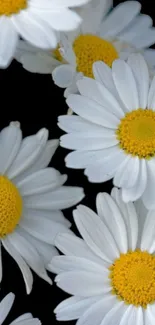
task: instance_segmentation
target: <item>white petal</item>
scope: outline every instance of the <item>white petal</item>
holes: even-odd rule
[[[152,80],[149,92],[148,98],[148,102],[147,106],[150,110],[151,109],[155,110],[155,75],[153,79],[154,80]]]
[[[154,209],[155,207],[155,193],[154,189],[155,185],[155,160],[154,158],[152,159],[147,161],[147,185],[143,194],[142,198],[143,202],[147,209]]]
[[[99,174],[100,179],[102,174],[103,177],[104,172],[107,172],[107,170],[116,172],[115,171],[126,157],[124,154],[122,156],[122,152],[115,146],[116,147],[111,147],[101,150],[94,150],[84,151],[82,150],[74,151],[68,154],[65,158],[66,165],[67,167],[76,168],[85,168],[91,165],[90,168],[96,169],[100,166],[102,171],[100,175]],[[108,164],[110,164],[111,162],[111,167],[107,169]],[[115,159],[115,165],[113,160],[111,159]]]
[[[0,174],[2,174],[6,173],[8,169],[11,165],[17,154],[20,148],[22,138],[22,134],[20,129],[21,128],[11,124],[10,125],[2,130],[0,134],[0,150],[1,154],[0,165]]]
[[[77,82],[77,85],[80,93],[84,96],[95,101],[100,105],[102,105],[108,112],[108,110],[115,115],[120,117],[120,118],[124,116],[124,113],[119,104],[117,100],[113,94],[102,84],[93,79],[84,77],[85,78],[83,78]]]
[[[35,171],[46,167],[50,162],[52,158],[55,153],[55,152],[59,145],[59,140],[55,139],[56,140],[48,140],[43,151],[37,159],[34,166],[32,167],[34,168],[33,171]],[[32,174],[32,169],[31,172]]]
[[[43,148],[42,146],[42,149],[34,164],[30,165],[31,166],[20,175],[14,178],[15,183],[17,183],[19,182],[29,175],[37,171],[46,167],[50,162],[59,144],[59,140],[49,140]]]
[[[114,82],[120,97],[122,101],[128,110],[131,111],[140,107],[137,88],[135,79],[131,69],[127,63],[124,61],[119,59],[113,62],[112,71]]]
[[[24,69],[32,73],[47,74],[51,74],[53,70],[56,67],[60,64],[57,60],[51,57],[47,57],[49,56],[41,53],[32,54],[30,53],[24,53],[20,58],[20,62],[23,66]]]
[[[41,258],[43,259],[46,269],[49,270],[48,265],[51,261],[53,257],[58,255],[59,254],[57,249],[53,246],[49,244],[43,242],[39,240],[28,234],[25,230],[20,227],[18,227],[18,231],[25,239],[31,243],[33,247],[37,250]]]
[[[135,210],[136,208],[136,213],[138,217],[138,238],[137,247],[140,247],[141,242],[141,238],[144,227],[144,225],[147,215],[148,211],[144,205],[142,201],[142,199],[140,199],[135,202],[134,201]]]
[[[114,130],[108,129],[103,129],[102,131],[94,132],[87,132],[75,133],[64,135],[61,137],[60,142],[61,147],[62,147],[74,150],[98,150],[106,148],[112,147],[118,144],[119,141],[118,141],[114,132]]]
[[[30,293],[32,289],[33,281],[33,277],[31,272],[29,268],[25,262],[22,258],[12,246],[11,242],[10,241],[8,236],[7,238],[3,239],[2,242],[3,245],[6,250],[16,262],[18,265],[21,271],[25,282],[27,294],[31,294]]]
[[[42,241],[49,244],[54,244],[54,242],[56,235],[60,232],[67,232],[69,231],[67,227],[64,225],[60,223],[53,221],[47,219],[36,215],[33,215],[33,219],[32,217],[27,215],[27,217],[22,219],[20,223],[20,227],[27,231],[29,234]]]
[[[70,271],[68,272],[63,272],[56,276],[55,281],[58,287],[70,294],[85,297],[93,296],[102,294],[111,291],[111,288],[108,282],[109,280],[107,277],[106,279],[100,274],[96,274],[92,272],[80,271]]]
[[[154,241],[155,225],[154,221],[155,217],[155,212],[154,210],[152,211],[148,211],[148,213],[145,221],[143,230],[142,235],[140,248],[143,250],[148,251],[151,255],[154,251],[155,245]]]
[[[120,98],[117,91],[113,80],[112,73],[112,69],[107,65],[103,62],[102,61],[98,61],[93,64],[93,72],[95,79],[106,87],[109,91],[116,99],[119,104],[121,111],[126,112],[127,110]]]
[[[61,88],[65,88],[71,85],[72,82],[76,72],[74,66],[72,66],[68,64],[63,64],[63,65],[56,67],[52,73],[53,80],[55,84]]]
[[[89,165],[91,157],[93,156],[94,158],[96,155],[96,151],[90,150],[92,151],[84,151],[80,150],[82,151],[74,151],[68,154],[65,158],[65,162],[67,167],[73,168],[77,169],[86,168],[87,165]]]
[[[66,103],[67,101],[68,106],[78,115],[78,114],[85,119],[96,124],[101,125],[105,127],[112,128],[116,128],[120,121],[119,119],[110,112],[105,109],[104,106],[102,106],[98,104],[94,101],[90,99],[83,96],[73,94],[68,97]]]
[[[150,16],[143,14],[139,14],[141,15],[136,16],[130,25],[123,31],[121,33],[119,36],[119,40],[132,44],[132,42],[136,37],[138,40],[139,36],[143,35],[148,28],[152,26],[153,22]]]
[[[57,320],[62,321],[72,320],[80,318],[86,311],[89,307],[93,306],[94,303],[100,299],[100,297],[91,297],[85,298],[74,296],[72,297],[67,299],[62,302],[58,305],[54,311],[54,312],[56,315]]]
[[[90,164],[88,166],[85,171],[85,175],[87,175],[88,176],[90,181],[95,182],[103,182],[107,177],[107,180],[113,178],[117,170],[126,158],[126,155],[123,150],[120,150],[119,147],[115,146],[114,147],[108,148],[101,151],[101,156],[103,156],[103,158],[99,157],[101,158],[96,157],[96,162],[90,160]]]
[[[119,325],[134,325],[132,324],[139,325],[143,325],[143,311],[141,307],[139,307],[137,308],[132,305],[130,305],[126,310],[123,316]]]
[[[145,313],[145,317],[146,325],[153,325],[154,323],[155,312],[155,308],[154,304],[152,305],[148,305],[146,310]],[[145,325],[145,323],[143,324]]]
[[[68,7],[75,7],[80,6],[87,3],[89,1],[87,0],[56,0],[56,4],[57,6]]]
[[[110,263],[116,258],[120,255],[113,237],[106,226],[101,220],[99,216],[96,214],[90,209],[84,206],[80,205],[79,205],[76,210],[73,211],[73,214],[74,220],[79,231],[86,242],[87,244],[96,255],[100,257],[104,260]]]
[[[114,185],[120,188],[122,187],[129,188],[133,187],[136,183],[139,173],[139,158],[137,157],[133,157],[129,155],[128,155],[124,161],[121,165],[120,168],[117,169],[114,179]],[[130,174],[130,178],[129,176]]]
[[[94,183],[101,183],[106,182],[110,180],[114,177],[115,172],[116,171],[111,169],[109,172],[105,173],[104,174],[104,169],[101,162],[99,163],[93,164],[86,166],[86,168],[84,172],[84,176],[85,174],[88,178],[89,182]]]
[[[128,249],[135,250],[137,246],[138,236],[139,231],[138,224],[138,220],[136,212],[134,206],[132,202],[128,202],[130,203],[126,203],[127,212],[128,214],[128,219],[127,217],[126,221],[128,236]]]
[[[142,159],[140,162],[139,169],[139,173],[135,186],[131,188],[122,188],[122,197],[124,202],[135,201],[140,198],[143,194],[145,190],[146,186],[148,182],[147,180],[148,176],[147,168],[145,159]]]
[[[23,320],[16,322],[15,320],[14,324],[21,325],[41,325],[41,323],[39,319],[37,318],[33,318],[29,319]]]
[[[79,320],[78,319],[77,325],[101,325],[101,323],[104,317],[112,307],[113,306],[118,303],[117,302],[116,297],[110,294],[106,294],[108,295],[104,295],[104,298],[100,298],[100,300],[91,306],[90,307]]]
[[[111,310],[108,312],[101,323],[101,325],[120,325],[120,321],[121,321],[123,315],[127,308],[127,306],[125,306],[124,301],[119,302],[119,300],[116,305],[114,307],[112,306]]]
[[[44,267],[44,263],[37,251],[27,239],[22,236],[21,235],[20,230],[18,233],[18,227],[15,232],[9,235],[9,240],[12,245],[19,255],[23,256],[22,257],[33,271],[39,276],[46,281],[51,284],[52,283],[50,278],[48,276]]]
[[[21,146],[21,148],[10,168],[7,173],[8,177],[12,179],[20,174],[30,167],[37,159],[40,153],[44,147],[46,143],[48,135],[48,131],[45,129],[41,129],[36,135],[30,136],[27,137],[23,139]]]
[[[121,191],[116,188],[113,188],[111,195],[114,199],[118,206],[121,212],[126,226],[128,242],[128,250],[135,250],[137,246],[138,234],[139,227],[138,226],[138,220],[136,211],[132,202],[126,203],[122,202]]]
[[[72,84],[68,87],[65,89],[64,93],[64,97],[67,98],[69,98],[67,97],[71,94],[76,94],[78,93],[77,82],[79,80],[83,78],[83,74],[81,73],[77,73],[74,77],[72,81]]]
[[[87,260],[93,261],[99,264],[100,265],[105,266],[106,264],[102,259],[97,256],[93,252],[87,245],[83,239],[79,238],[73,234],[67,233],[61,233],[56,237],[55,244],[58,249],[64,254],[66,255],[79,257],[89,259]]]
[[[59,210],[68,208],[76,204],[81,201],[84,197],[84,193],[82,188],[76,187],[62,186],[58,189],[57,189],[53,192],[46,193],[38,195],[29,196],[24,198],[25,207],[33,209],[50,210],[55,210],[59,209]]]
[[[35,217],[39,217],[43,219],[45,218],[51,221],[57,222],[63,224],[67,227],[70,227],[71,225],[71,224],[64,216],[62,211],[58,210],[54,210],[50,211],[46,210],[40,210],[34,209],[24,208],[23,212],[24,218],[32,218],[33,220],[33,216]]]
[[[10,293],[6,295],[0,303],[0,325],[4,322],[12,307],[15,297],[16,296],[12,293]]]
[[[2,270],[2,246],[0,242],[0,283],[2,279],[3,268]]]
[[[127,233],[124,221],[120,212],[120,211],[114,201],[109,194],[105,193],[99,193],[97,196],[96,200],[97,212],[98,214],[104,222],[107,227],[109,231],[112,235],[121,254],[122,253],[126,253],[128,249],[127,237]]]
[[[0,18],[0,28],[1,32],[0,37],[0,67],[3,68],[7,68],[10,64],[13,59],[14,55],[18,40],[18,35],[16,31],[9,18],[4,15],[3,14]]]
[[[74,256],[58,256],[54,257],[49,265],[50,270],[54,273],[58,274],[63,272],[72,271],[85,271],[89,273],[90,272],[97,274],[103,274],[103,276],[108,278],[109,271],[108,268],[106,268],[96,263],[85,258],[78,257]]]
[[[21,321],[25,321],[26,320],[34,318],[33,317],[31,313],[26,313],[22,315],[17,318],[12,322],[8,325],[14,325]]]
[[[49,11],[53,11],[53,9],[62,10],[62,8],[71,7],[81,6],[82,5],[88,2],[88,0],[62,0],[52,1],[52,4],[50,0],[45,0],[43,4],[41,0],[33,0],[32,5],[33,7],[38,9],[42,11],[43,9]]]
[[[32,10],[32,7],[34,12],[34,9],[40,11],[44,10],[49,12],[50,11],[53,9],[55,10],[56,9],[62,10],[60,9],[67,6],[63,6],[63,4],[61,4],[61,0],[60,1],[60,5],[58,6],[56,6],[56,2],[54,1],[53,0],[52,4],[50,0],[44,0],[44,4],[41,0],[33,0],[33,1],[31,0],[29,4],[29,8],[31,8]]]
[[[37,48],[23,40],[19,40],[17,46],[16,50],[20,52],[20,56],[21,55],[25,53],[28,53],[35,54],[37,54],[35,53],[40,51],[40,48]]]
[[[54,210],[50,211],[46,210],[41,210],[25,208],[23,210],[23,214],[24,218],[32,218],[33,220],[33,216],[35,217],[39,217],[43,219],[43,221],[45,217],[46,218],[51,221],[57,222],[65,225],[70,228],[71,224],[64,216],[62,211],[58,210]]]
[[[143,54],[145,59],[146,59],[146,60],[149,66],[150,63],[152,66],[155,66],[155,50],[150,48],[149,49],[145,49]]]
[[[140,3],[137,1],[129,1],[122,3],[115,7],[112,11],[103,22],[101,26],[101,30],[103,31],[102,36],[106,36],[107,37],[111,36],[115,36],[119,33],[126,27],[128,26],[128,24],[132,22],[132,21],[135,17],[140,11],[141,7]]]
[[[40,15],[34,14],[31,10],[26,10],[28,11],[22,10],[19,15],[12,15],[11,19],[15,27],[18,32],[22,37],[24,39],[31,44],[42,49],[48,49],[55,48],[57,45],[57,41],[56,34],[52,30],[48,24],[41,19]]]
[[[134,325],[132,324],[130,324],[129,319],[130,319],[130,315],[132,311],[133,308],[135,308],[131,305],[129,305],[124,314],[122,317],[122,318],[119,325],[128,325],[126,324],[130,325]]]
[[[103,130],[106,130],[103,127],[90,122],[85,120],[82,118],[78,116],[74,115],[68,116],[70,115],[66,115],[62,116],[59,116],[58,119],[58,126],[64,131],[68,133],[77,133],[86,132],[86,129],[90,134],[92,131],[93,135],[95,132],[103,132]]]
[[[74,72],[76,72],[76,56],[74,52],[72,44],[74,39],[78,36],[78,31],[73,31],[73,32],[65,34],[61,34],[60,47],[60,49],[59,50],[63,59],[63,62],[70,64],[70,66],[74,67]],[[70,40],[70,35],[76,33],[77,33],[77,34],[74,38],[73,36],[73,40]],[[75,75],[78,75],[78,73],[75,73]]]
[[[98,61],[93,64],[93,73],[96,80],[102,84],[113,94],[117,93],[116,92],[115,87],[112,76],[112,71],[110,67],[103,62],[102,61]]]
[[[95,34],[99,31],[100,25],[103,19],[110,10],[112,8],[113,4],[112,0],[108,0],[110,1],[93,1],[89,3],[84,7],[79,9],[80,16],[82,17],[82,21],[81,28],[82,34]]]
[[[149,47],[155,43],[155,28],[153,27],[151,28],[147,28],[144,33],[143,33],[139,36],[138,34],[132,42],[133,45],[136,46],[137,49],[143,49]]]
[[[147,103],[149,87],[149,74],[147,65],[142,55],[138,54],[131,54],[128,60],[128,64],[129,64],[131,68],[136,81],[139,98],[139,107],[141,108],[145,108],[147,107]]]
[[[73,30],[78,27],[81,23],[81,17],[75,12],[77,11],[73,11],[67,8],[64,8],[60,10],[52,10],[52,15],[51,12],[43,11],[41,13],[41,19],[42,19],[47,23],[48,23],[51,28],[59,32],[69,32]]]
[[[67,179],[67,175],[62,175],[55,169],[50,167],[36,172],[28,176],[24,179],[17,183],[17,186],[22,196],[26,196],[36,194],[44,193],[48,192],[52,190],[52,191],[63,185],[66,181]]]

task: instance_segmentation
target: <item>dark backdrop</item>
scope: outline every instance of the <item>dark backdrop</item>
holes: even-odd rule
[[[57,126],[57,117],[66,113],[67,106],[63,97],[63,91],[55,86],[52,81],[51,76],[32,74],[27,72],[16,62],[12,62],[11,66],[5,70],[0,70],[0,128],[6,127],[11,121],[20,120],[24,137],[37,132],[40,128],[45,127],[49,129],[51,139],[59,138],[62,132]],[[8,324],[16,317],[25,312],[30,312],[41,320],[43,325],[50,324],[67,324],[67,322],[57,322],[53,313],[53,310],[59,302],[68,296],[55,286],[51,286],[44,281],[40,279],[34,274],[34,285],[31,295],[26,295],[24,282],[19,269],[11,257],[3,250],[3,279],[0,292],[0,299],[2,299],[5,295],[11,291],[16,294],[16,299],[13,307],[5,323]],[[52,166],[56,168],[62,173],[68,173],[68,185],[80,186],[84,188],[86,196],[82,203],[87,205],[95,210],[95,201],[97,193],[101,191],[111,192],[112,182],[107,182],[103,184],[92,184],[88,182],[82,171],[74,170],[65,168],[64,159],[68,151],[59,147],[52,162]],[[155,26],[155,8],[153,5],[153,0],[141,1],[142,7],[142,12],[149,15],[153,18]],[[72,209],[65,210],[65,216],[72,221]],[[124,1],[119,0],[114,1],[114,6]],[[76,322],[68,322],[71,325]],[[54,280],[54,275],[50,277]]]

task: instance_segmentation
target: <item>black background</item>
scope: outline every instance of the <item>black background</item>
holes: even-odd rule
[[[0,70],[0,128],[4,127],[12,121],[20,120],[23,136],[26,136],[35,133],[41,128],[45,127],[49,129],[49,138],[54,139],[59,138],[63,132],[57,126],[57,116],[66,114],[67,106],[63,97],[63,91],[55,86],[50,75],[31,74],[26,71],[16,62],[12,62],[9,68],[5,70]],[[53,313],[53,309],[64,299],[68,296],[57,287],[55,283],[51,286],[44,281],[40,279],[34,274],[34,282],[33,289],[30,295],[26,295],[24,281],[18,267],[12,258],[3,250],[2,252],[3,264],[3,278],[0,290],[0,300],[9,292],[15,293],[16,297],[13,307],[7,319],[3,324],[8,324],[20,315],[26,312],[31,312],[34,317],[39,317],[43,325],[52,324],[75,324],[75,322],[57,322]],[[59,148],[53,158],[52,165],[62,173],[68,173],[68,180],[66,184],[83,187],[85,192],[85,199],[81,202],[95,210],[95,201],[97,193],[107,191],[109,194],[113,183],[109,182],[102,184],[94,184],[88,183],[87,179],[83,174],[83,170],[77,170],[67,169],[64,164],[64,158],[67,153],[67,149]],[[153,18],[155,26],[155,8],[152,0],[139,1],[142,5],[142,12],[149,15]],[[64,211],[66,217],[72,221],[72,208]],[[121,0],[114,1],[114,6],[122,2]],[[54,281],[54,277],[51,273],[51,277]]]

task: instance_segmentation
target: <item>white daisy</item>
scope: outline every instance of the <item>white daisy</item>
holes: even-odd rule
[[[14,53],[16,48],[19,37],[21,37],[35,46],[45,49],[55,48],[59,40],[59,31],[67,31],[74,30],[81,23],[81,19],[79,15],[75,12],[67,8],[72,7],[79,6],[87,2],[87,0],[40,0],[0,0],[0,47],[0,67],[7,67],[10,63],[13,58]]]
[[[68,96],[68,94],[77,92],[77,87],[75,87],[75,80],[78,76],[79,72],[88,77],[94,77],[92,67],[93,63],[100,60],[106,63],[110,68],[115,59],[120,58],[126,60],[131,53],[142,52],[148,61],[150,70],[150,77],[154,76],[155,68],[155,50],[149,49],[149,46],[155,43],[155,28],[152,27],[152,19],[146,15],[140,14],[141,4],[136,1],[127,1],[120,4],[107,15],[107,13],[111,7],[111,1],[107,0],[106,1],[100,0],[100,2],[96,9],[89,8],[83,12],[83,22],[78,30],[67,35],[62,41],[60,52],[63,58],[64,63],[55,68],[52,74],[55,84],[62,88],[68,88],[65,92],[65,96]]]
[[[65,321],[78,319],[77,325],[154,325],[155,321],[155,244],[154,240],[155,232],[155,210],[145,215],[145,219],[141,219],[141,215],[137,215],[134,203],[123,203],[119,189],[113,188],[111,197],[108,193],[99,193],[97,196],[97,214],[87,207],[80,205],[73,212],[74,220],[82,239],[72,234],[63,233],[58,235],[56,239],[56,245],[66,256],[61,255],[52,259],[50,266],[52,271],[58,274],[55,279],[58,287],[73,296],[60,303],[55,310],[56,316],[59,321]]]
[[[54,246],[54,239],[58,232],[67,231],[71,224],[65,219],[61,210],[70,207],[80,201],[84,197],[83,189],[76,187],[62,186],[67,179],[67,175],[61,175],[55,168],[47,167],[58,145],[58,140],[52,140],[48,141],[48,131],[42,128],[36,135],[28,136],[22,140],[22,133],[18,122],[12,122],[9,126],[3,129],[0,134],[0,231],[0,242],[17,263],[23,275],[26,286],[27,293],[31,292],[33,281],[33,277],[30,268],[39,276],[51,284],[51,279],[49,278],[45,269],[52,257],[59,254]],[[0,253],[0,282],[2,278],[2,262]]]
[[[73,168],[80,168],[85,169],[85,174],[88,178],[90,182],[103,182],[114,178],[113,182],[115,186],[122,188],[122,197],[125,202],[134,201],[141,197],[144,203],[147,208],[155,208],[155,102],[155,76],[149,87],[149,75],[146,63],[140,54],[132,54],[129,58],[127,63],[119,59],[114,62],[111,69],[101,61],[94,64],[93,69],[96,80],[85,77],[77,83],[79,91],[82,95],[73,94],[68,97],[67,102],[69,106],[78,116],[60,116],[58,126],[69,134],[61,136],[61,146],[75,151],[66,156],[66,166]]]
[[[5,296],[5,297],[0,303],[0,324],[2,324],[4,322],[8,315],[12,307],[15,297],[16,296],[12,293],[10,293]],[[41,325],[41,323],[39,319],[37,318],[33,318],[32,314],[30,313],[26,313],[20,316],[10,323],[10,325]]]
[[[22,64],[23,68],[30,72],[34,73],[47,74],[51,74],[55,68],[68,62],[70,65],[75,64],[74,57],[72,61],[72,51],[71,49],[71,57],[68,53],[64,60],[60,53],[58,48],[55,50],[45,51],[35,47],[28,43],[24,41],[20,40],[18,43],[15,54],[14,56],[16,60]],[[76,8],[76,12],[80,15],[83,21],[83,25],[88,19],[87,16],[91,16],[95,24],[96,19],[96,15],[102,14],[102,11],[99,11],[99,6],[101,6],[100,0],[92,0],[87,4],[79,8]],[[69,93],[73,93],[77,91],[76,81],[80,79],[84,75],[81,73],[76,73],[72,80],[72,84],[68,86],[66,91],[65,96]],[[107,6],[107,0],[102,0],[102,6]],[[107,11],[112,5],[113,1],[109,0]],[[65,36],[63,33],[60,35],[61,43],[62,43]],[[64,80],[62,80],[62,84],[64,87]]]

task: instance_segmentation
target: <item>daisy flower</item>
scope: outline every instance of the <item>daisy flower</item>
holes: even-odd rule
[[[11,61],[13,57],[17,44],[19,37],[21,37],[35,46],[45,49],[56,48],[59,38],[58,31],[67,31],[74,30],[81,23],[81,19],[79,15],[75,12],[70,10],[68,7],[74,7],[79,6],[87,2],[87,0],[40,0],[0,0],[0,24],[1,28],[0,39],[0,67],[7,67]]]
[[[150,86],[148,69],[144,58],[139,54],[133,54],[129,56],[128,62],[118,59],[113,62],[112,69],[102,62],[96,62],[93,67],[94,75],[96,80],[85,77],[77,83],[80,94],[71,94],[67,100],[68,105],[78,116],[60,116],[58,126],[69,134],[61,136],[61,146],[75,151],[68,154],[65,160],[68,167],[85,169],[85,174],[91,182],[101,183],[109,180],[113,178],[114,185],[122,189],[122,197],[125,202],[134,201],[142,197],[144,204],[147,208],[155,208],[155,120],[155,76]]]
[[[9,313],[12,307],[15,297],[16,296],[12,293],[8,293],[10,294],[6,295],[0,303],[0,324],[2,324],[5,320]],[[41,323],[39,319],[37,318],[33,318],[32,314],[30,313],[26,313],[20,316],[12,322],[11,321],[10,325],[18,325],[16,324],[25,325],[41,325]]]
[[[36,134],[22,139],[22,133],[18,122],[12,122],[9,126],[3,129],[0,134],[0,235],[0,242],[18,265],[23,275],[26,286],[27,293],[30,293],[33,285],[33,277],[30,268],[39,276],[51,284],[51,280],[48,276],[46,270],[52,257],[59,254],[54,246],[54,239],[58,232],[69,231],[70,223],[65,219],[61,210],[70,207],[80,201],[84,197],[83,189],[75,187],[63,186],[67,178],[67,175],[61,175],[55,168],[47,167],[58,145],[58,140],[48,140],[48,130],[42,129]],[[0,253],[0,282],[2,278],[2,262]]]
[[[153,325],[155,322],[155,257],[154,253],[155,249],[154,239],[155,227],[155,211],[151,211],[146,214],[144,220],[136,211],[134,204],[130,202],[126,204],[122,201],[120,190],[114,188],[111,195],[104,193],[99,193],[96,200],[97,210],[97,214],[86,206],[80,205],[73,212],[74,220],[82,239],[72,234],[63,233],[58,235],[56,239],[56,245],[65,255],[58,256],[53,258],[50,265],[51,269],[54,273],[58,274],[55,279],[58,287],[73,296],[60,303],[54,311],[58,321],[65,321],[78,319],[77,325],[140,325]]]
[[[70,84],[70,75],[69,78],[65,75],[65,79],[61,77],[61,84],[63,88],[67,88],[65,92],[65,97],[70,93],[76,93],[77,89],[76,82],[83,77],[83,73],[79,72],[75,73],[76,67],[76,59],[73,53],[72,47],[68,42],[65,34],[61,32],[60,39],[60,43],[62,47],[66,47],[60,50],[60,44],[56,49],[48,51],[44,51],[40,49],[35,47],[28,43],[20,40],[18,43],[15,54],[15,59],[22,64],[23,68],[32,73],[51,74],[56,67],[62,66],[62,69],[67,69],[66,72],[69,70],[71,74],[72,72],[72,81]],[[112,7],[113,1],[111,0],[92,0],[87,4],[75,10],[82,19],[83,24],[82,30],[87,22],[91,22],[90,29],[93,21],[93,28],[100,17],[108,11]],[[73,66],[74,66],[74,72],[72,68],[70,69]]]
[[[117,6],[109,12],[109,8],[111,8],[111,1],[107,0],[105,1],[101,0],[95,11],[91,7],[83,12],[83,22],[80,27],[72,33],[66,35],[61,42],[60,51],[64,63],[55,68],[52,74],[55,84],[62,88],[67,88],[65,92],[65,97],[67,97],[69,93],[74,93],[78,91],[75,82],[76,79],[80,77],[78,73],[82,73],[85,76],[93,78],[94,76],[92,69],[93,62],[102,61],[108,65],[111,68],[113,61],[118,58],[126,60],[131,53],[142,52],[148,61],[150,72],[150,77],[154,76],[155,68],[155,50],[149,49],[149,46],[155,43],[155,28],[152,27],[152,19],[146,15],[140,14],[141,4],[136,1],[127,1]]]

